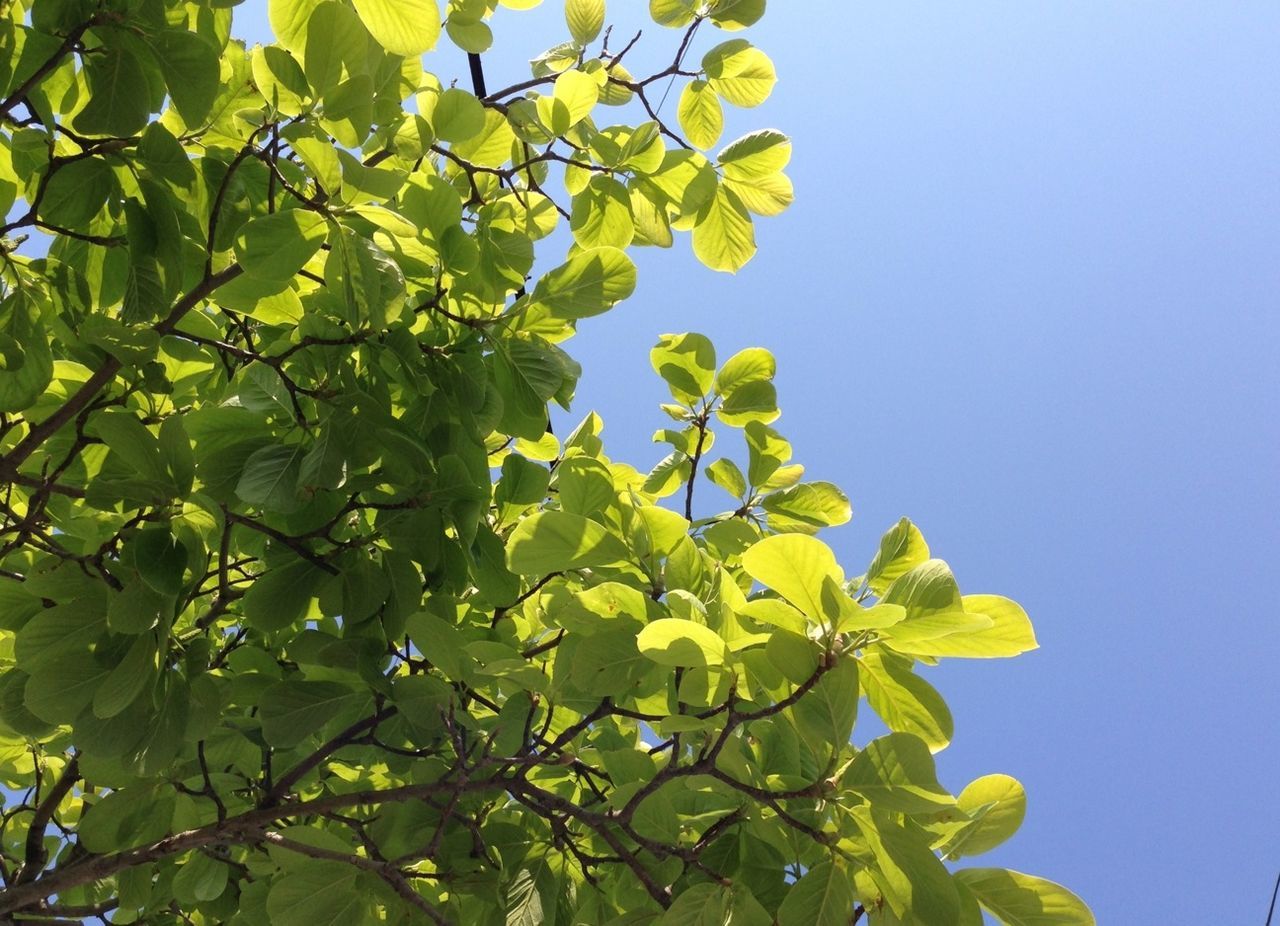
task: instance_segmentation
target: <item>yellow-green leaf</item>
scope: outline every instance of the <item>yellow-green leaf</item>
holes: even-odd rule
[[[514,572],[524,575],[545,575],[565,570],[612,565],[628,559],[628,552],[623,542],[599,523],[575,514],[552,510],[538,513],[523,520],[512,533],[507,542],[508,567]]]
[[[305,265],[321,246],[329,231],[324,216],[308,210],[291,209],[253,219],[242,228],[236,238],[234,247],[238,261],[249,276],[266,281],[286,283]]]
[[[536,105],[539,118],[548,131],[555,135],[563,135],[587,116],[599,100],[600,86],[594,77],[577,69],[565,71],[557,77],[552,95],[538,98]]]
[[[636,284],[636,268],[628,256],[618,248],[602,247],[579,251],[566,262],[540,278],[532,297],[550,307],[558,318],[573,319],[599,314],[632,294]]]
[[[585,190],[573,197],[570,224],[575,241],[583,248],[606,247],[625,248],[633,241],[635,231],[630,196],[625,186],[612,176],[597,174],[592,176]]]
[[[777,173],[786,167],[791,157],[791,141],[785,134],[772,129],[763,129],[739,138],[722,149],[716,157],[727,179],[747,180]]]
[[[715,196],[698,212],[692,235],[694,253],[703,264],[714,270],[726,272],[736,272],[747,264],[756,252],[753,222],[743,203],[733,191],[721,183],[717,188]]]
[[[843,573],[831,549],[825,544],[815,538],[799,534],[784,534],[765,538],[757,542],[742,554],[742,566],[752,578],[780,594],[811,618],[816,619],[823,613],[821,598],[824,579],[830,578],[837,582],[843,581]]]
[[[970,783],[957,798],[957,808],[974,819],[943,846],[945,858],[957,858],[982,854],[1003,843],[1019,829],[1026,812],[1026,793],[1020,782],[1011,776],[1000,774],[982,776]]]
[[[441,29],[441,17],[436,0],[352,0],[361,20],[374,38],[382,47],[393,54],[409,56],[419,55],[432,49],[438,40]]]
[[[572,37],[579,45],[586,45],[595,40],[604,25],[606,7],[605,0],[565,0],[565,18]]]
[[[688,140],[696,147],[705,150],[716,144],[722,134],[724,122],[723,109],[718,96],[706,81],[695,80],[687,84],[681,94],[677,110],[678,121]]]
[[[729,103],[746,108],[757,106],[768,98],[776,82],[776,72],[773,64],[766,54],[743,39],[735,39],[721,44],[710,50],[703,58],[703,69],[713,90]]]
[[[637,643],[641,652],[653,661],[663,665],[678,667],[712,666],[724,664],[727,652],[726,642],[709,627],[691,620],[680,618],[663,618],[646,625],[638,636]]]
[[[957,871],[954,876],[957,881],[971,892],[985,908],[1006,926],[1095,926],[1095,917],[1082,899],[1061,885],[1038,877],[1000,868],[974,868]]]

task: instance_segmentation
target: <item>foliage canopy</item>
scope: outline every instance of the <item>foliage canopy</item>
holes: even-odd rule
[[[1020,606],[997,595],[965,595],[910,520],[893,525],[863,573],[849,577],[815,532],[849,520],[849,502],[833,484],[807,481],[780,432],[772,355],[752,348],[721,362],[700,334],[663,335],[651,355],[671,394],[666,458],[648,473],[607,457],[595,414],[561,440],[548,430],[548,402],[570,405],[580,368],[561,347],[579,323],[629,297],[637,279],[627,248],[688,238],[702,264],[734,272],[754,254],[753,223],[790,203],[787,136],[765,128],[720,147],[725,106],[755,107],[776,81],[770,59],[739,34],[763,15],[765,0],[650,0],[651,17],[676,37],[670,66],[638,78],[606,26],[605,0],[565,0],[566,41],[533,59],[530,79],[490,92],[482,66],[491,26],[539,0],[319,0],[269,0],[277,43],[249,48],[231,37],[233,0],[9,0],[0,9],[0,460],[0,778],[9,792],[0,821],[0,917],[109,918],[112,923],[532,923],[981,924],[981,907],[1012,926],[1093,923],[1083,903],[1053,882],[1001,869],[944,866],[1003,843],[1020,825],[1026,797],[1012,777],[985,775],[954,796],[938,782],[933,756],[953,735],[948,707],[916,670],[947,657],[1008,657],[1036,646]],[[470,54],[470,90],[423,71],[421,55],[447,39]],[[850,741],[862,697],[891,731],[856,748]],[[723,494],[724,513],[699,517],[693,497],[700,478]],[[711,458],[716,433],[741,433],[744,459]],[[679,81],[674,122],[664,120],[655,91]],[[699,29],[716,39],[694,64]]]

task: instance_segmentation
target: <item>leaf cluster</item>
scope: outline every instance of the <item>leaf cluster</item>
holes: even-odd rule
[[[267,4],[276,42],[249,47],[232,36],[233,2],[194,0],[10,0],[0,5],[0,548],[0,918],[227,924],[496,923],[978,924],[982,907],[1009,923],[1092,923],[1082,902],[1052,882],[1000,869],[944,866],[1002,843],[1021,823],[1026,797],[1013,778],[987,775],[953,795],[938,782],[933,757],[953,736],[947,705],[917,670],[945,657],[1011,657],[1036,646],[1026,614],[1005,597],[964,594],[909,520],[892,527],[862,576],[847,576],[816,532],[850,519],[849,500],[831,483],[807,480],[781,433],[773,356],[752,348],[719,363],[707,337],[664,335],[650,356],[671,393],[666,458],[648,471],[609,458],[594,414],[561,440],[549,428],[548,403],[569,407],[581,369],[563,347],[582,320],[610,310],[636,288],[632,246],[670,247],[681,234],[708,268],[735,272],[755,253],[753,222],[790,204],[788,137],[764,128],[720,147],[724,106],[756,107],[776,82],[770,59],[738,34],[764,14],[765,0],[651,0],[651,17],[679,37],[671,65],[644,77],[627,70],[632,41],[611,47],[604,0],[565,0],[566,41],[532,59],[527,81],[490,91],[483,78],[492,25],[539,0],[273,0]],[[424,69],[422,55],[446,37],[469,55],[470,90]],[[851,737],[863,698],[891,732],[857,747]],[[698,477],[728,494],[723,513],[698,514]],[[655,89],[681,81],[675,123],[664,121]],[[740,434],[746,458],[711,457],[717,434]],[[716,38],[693,64],[698,31]]]

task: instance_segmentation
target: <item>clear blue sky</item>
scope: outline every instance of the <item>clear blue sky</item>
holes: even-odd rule
[[[794,136],[797,205],[759,228],[760,256],[736,278],[700,269],[683,248],[641,255],[641,290],[617,311],[587,324],[569,348],[586,367],[576,411],[600,410],[613,456],[647,466],[662,455],[648,441],[665,391],[648,369],[647,350],[661,331],[702,330],[726,355],[754,343],[778,354],[784,431],[813,476],[841,483],[855,504],[855,522],[827,537],[852,567],[866,562],[881,531],[903,514],[913,517],[968,591],[1004,593],[1023,601],[1037,624],[1042,650],[1010,662],[952,663],[929,673],[956,713],[956,742],[939,757],[944,781],[957,790],[974,776],[998,770],[1019,776],[1031,795],[1025,829],[991,860],[1061,880],[1089,900],[1102,924],[1262,923],[1280,860],[1277,579],[1280,423],[1280,5],[1273,0],[1081,0],[777,2],[751,37],[774,57],[782,80],[768,104],[734,123],[741,130],[773,124]],[[530,14],[498,13],[489,86],[528,76],[525,60],[562,37],[557,0]],[[261,38],[263,2],[239,6],[237,35]],[[669,57],[675,35],[650,26],[641,42],[655,62]],[[439,53],[428,65],[464,77],[457,53]],[[641,0],[613,0],[633,22]]]

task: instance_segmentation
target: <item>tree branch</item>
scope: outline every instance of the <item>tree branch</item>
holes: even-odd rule
[[[46,830],[58,807],[80,777],[77,757],[73,755],[56,782],[37,807],[27,832],[24,849],[24,861],[15,878],[15,884],[27,883],[35,879],[47,860],[47,854],[43,843]]]
[[[13,479],[21,465],[61,428],[89,405],[106,386],[110,384],[122,367],[121,361],[113,355],[107,358],[88,380],[51,415],[38,424],[34,425],[17,445],[0,459],[0,479]],[[222,285],[241,275],[244,269],[237,264],[233,264],[222,270],[207,276],[183,298],[176,302],[167,316],[153,328],[160,336],[172,333],[183,316]]]

